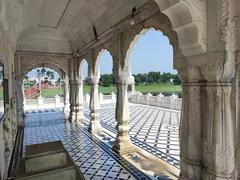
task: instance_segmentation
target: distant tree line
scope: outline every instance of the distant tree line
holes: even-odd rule
[[[162,72],[164,73],[158,72],[150,71],[152,72],[144,73],[139,73],[135,75],[132,76],[134,76],[136,85],[139,84],[144,84],[149,83],[147,84],[158,83],[164,84],[169,83],[173,83],[175,85],[179,85],[181,84],[181,80],[179,78],[177,74],[168,73]]]
[[[162,84],[171,83],[175,85],[179,85],[181,84],[181,80],[179,78],[177,74],[168,73],[164,73],[151,71],[151,72],[146,73],[142,73],[134,74],[133,77],[134,75],[136,85],[141,84],[150,84],[157,83]],[[102,74],[100,77],[99,83],[101,86],[108,87],[114,84],[115,84],[114,79],[112,74]],[[88,78],[85,78],[84,82],[85,84],[89,84],[90,83]]]
[[[114,84],[115,84],[115,82],[112,74],[102,74],[101,76],[100,74],[99,85],[106,87],[108,87]],[[90,81],[88,77],[87,76],[84,80],[84,83],[89,85],[90,83]]]

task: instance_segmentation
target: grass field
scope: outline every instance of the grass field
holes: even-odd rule
[[[141,84],[136,86],[135,87],[136,91],[139,91],[145,94],[146,93],[159,94],[159,93],[170,94],[174,93],[178,94],[182,91],[181,86],[181,85],[163,84],[153,84],[147,85]],[[116,88],[115,86],[105,87],[99,86],[99,92],[103,93],[104,94],[110,94],[112,92],[116,92]],[[84,85],[84,93],[90,93],[90,86],[86,85]]]
[[[174,93],[178,94],[182,91],[181,86],[181,85],[164,84],[153,84],[147,85],[141,84],[137,86],[135,86],[136,91],[141,91],[139,92],[146,94],[144,93],[149,93],[149,92],[155,95],[161,93],[166,94],[170,94]]]
[[[113,86],[107,87],[99,86],[99,92],[103,93],[104,94],[110,94],[110,93],[118,91],[115,89],[117,88]],[[84,85],[83,91],[85,95],[85,93],[91,94],[90,93],[90,86],[88,85]]]
[[[164,84],[152,84],[148,85],[140,84],[135,87],[136,91],[139,91],[143,93],[144,94],[149,92],[155,95],[162,93],[166,95],[169,95],[173,93],[180,94],[181,90],[181,86],[180,85]],[[49,98],[54,97],[58,94],[59,95],[61,95],[59,87],[56,87],[52,88],[44,89],[42,92],[42,96],[46,98]],[[103,93],[104,94],[110,94],[111,92],[115,92],[116,94],[116,88],[115,86],[105,87],[99,86],[99,92]],[[90,95],[90,86],[88,85],[84,85],[83,92],[84,90],[84,94],[89,93]],[[0,98],[1,96],[1,90],[0,92]],[[61,91],[63,92],[63,87]]]
[[[0,87],[0,100],[3,100],[3,87]]]
[[[58,94],[59,95],[63,94],[63,89],[62,87],[61,93],[59,87],[55,87],[53,88],[48,88],[43,90],[42,92],[42,96],[46,98],[50,98],[54,97]]]

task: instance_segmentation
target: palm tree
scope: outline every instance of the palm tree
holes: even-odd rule
[[[51,71],[47,71],[46,74],[49,79],[51,75]]]
[[[50,79],[55,79],[55,76],[53,71],[52,70],[50,77],[52,78]]]

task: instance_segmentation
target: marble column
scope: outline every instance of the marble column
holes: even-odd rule
[[[83,123],[84,118],[84,114],[83,112],[84,108],[83,91],[83,82],[82,78],[79,78],[77,85],[77,90],[79,90],[75,93],[77,93],[76,98],[76,106],[78,107],[78,111],[76,113],[76,117],[78,122]]]
[[[202,98],[205,99],[203,107],[204,124],[203,149],[203,179],[217,179],[221,180],[226,179],[232,179],[233,174],[235,167],[235,162],[234,139],[234,127],[233,125],[234,121],[232,116],[231,105],[231,98],[232,84],[229,82],[217,82],[213,83],[207,83],[204,90],[205,97]]]
[[[77,79],[70,81],[70,113],[69,120],[72,121],[77,121],[81,123],[83,119],[83,109],[84,108],[80,108],[80,92],[82,89],[82,83]],[[83,107],[83,104],[81,104],[82,106]],[[82,96],[81,100],[83,98]]]
[[[64,115],[65,119],[69,119],[70,111],[70,104],[69,100],[70,102],[69,86],[69,81],[67,77],[66,76],[64,83]]]
[[[184,82],[182,86],[183,92],[182,108],[181,113],[180,131],[179,135],[180,141],[180,167],[181,171],[180,175],[180,179],[185,179],[198,180],[202,179],[201,176],[201,172],[202,166],[201,168],[202,152],[202,131],[201,110],[200,87],[201,87],[199,83],[194,82],[192,83],[188,83]]]
[[[124,77],[125,76],[120,76],[118,81],[117,84],[117,94],[116,113],[117,126],[116,127],[117,131],[117,135],[113,149],[116,152],[120,154],[124,154],[134,152],[135,150],[135,148],[132,143],[129,134],[129,121],[130,117],[129,114],[128,95],[127,91],[128,85],[128,76]]]
[[[70,107],[69,120],[72,121],[75,119],[75,85],[76,81],[72,80],[69,81],[70,87]]]
[[[18,120],[17,122],[18,126],[23,126],[24,124],[24,103],[23,105],[24,97],[24,92],[23,87],[22,83],[23,84],[20,79],[20,78],[16,80],[16,86],[18,90],[16,91],[17,93],[17,116]]]
[[[91,80],[90,84],[91,83],[90,102],[90,113],[91,121],[89,127],[89,131],[92,133],[98,134],[102,131],[99,117],[100,116],[99,113],[100,106],[99,99],[98,88],[99,78],[96,76],[95,76],[90,79]]]

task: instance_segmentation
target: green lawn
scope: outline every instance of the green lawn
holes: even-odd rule
[[[161,93],[166,94],[170,94],[174,93],[179,94],[182,90],[181,85],[164,84],[155,84],[147,85],[141,84],[137,86],[135,86],[136,91],[139,91],[143,93],[147,93],[149,92],[155,95]]]
[[[104,94],[109,94],[113,92],[116,92],[116,87],[112,86],[108,87],[99,86],[99,92],[103,93]],[[84,85],[83,90],[85,95],[85,93],[91,94],[90,93],[90,86],[88,85]]]
[[[60,94],[60,91],[59,87],[55,87],[51,88],[53,87],[45,89],[42,91],[42,96],[46,98],[50,98],[55,97],[57,94],[60,95],[64,92],[63,91],[63,87],[62,90],[61,89],[62,93]]]
[[[149,93],[149,92],[154,94],[155,95],[160,93],[167,94],[171,94],[173,93],[180,94],[181,90],[182,92],[181,85],[163,84],[152,84],[148,85],[140,84],[135,86],[136,91],[139,91],[145,94],[145,93]],[[116,92],[116,87],[112,86],[108,87],[105,87],[99,86],[99,92],[103,93],[104,94],[110,94],[112,92]],[[90,87],[88,85],[84,85],[84,93],[90,93]]]
[[[135,87],[137,92],[138,90],[144,94],[149,92],[155,95],[162,93],[166,95],[169,95],[173,93],[180,94],[181,90],[181,85],[163,84],[152,84],[148,85],[140,84]],[[48,98],[55,97],[57,94],[60,95],[60,91],[59,87],[56,87],[52,88],[44,89],[42,92],[42,96],[46,98]],[[116,94],[116,88],[115,86],[105,87],[99,86],[99,92],[103,93],[104,94],[110,94],[111,92],[115,92]],[[84,90],[84,94],[89,93],[90,95],[90,86],[88,85],[84,85],[83,92]],[[1,89],[0,91],[0,99],[1,97]],[[62,91],[63,93],[63,89],[62,87]]]
[[[0,100],[3,100],[3,87],[0,87]]]

